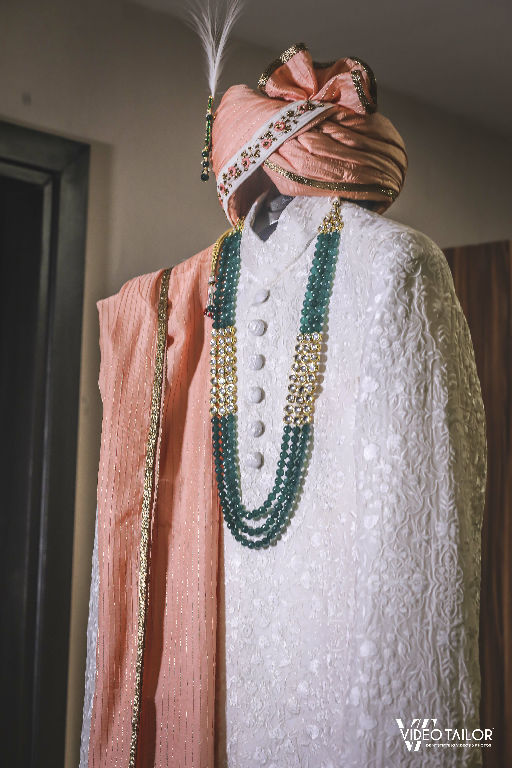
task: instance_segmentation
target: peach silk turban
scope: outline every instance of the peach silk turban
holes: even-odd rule
[[[217,182],[217,194],[231,224],[247,213],[254,199],[273,184],[285,195],[338,195],[347,199],[374,201],[374,211],[384,212],[396,198],[402,187],[407,167],[407,156],[402,138],[389,120],[377,112],[377,91],[375,78],[370,67],[357,57],[342,58],[330,63],[315,63],[304,44],[296,44],[284,52],[260,77],[257,92],[245,85],[234,85],[226,91],[214,116],[212,135],[212,163]]]

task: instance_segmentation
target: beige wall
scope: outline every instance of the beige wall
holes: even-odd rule
[[[442,247],[473,244],[512,238],[512,210],[508,191],[508,179],[512,169],[512,140],[491,134],[480,126],[439,111],[414,99],[382,89],[381,109],[395,124],[404,138],[409,158],[409,169],[403,191],[386,215],[410,225],[426,233]]]
[[[24,0],[4,0],[0,8],[0,118],[92,144],[86,262],[73,583],[66,767],[77,766],[85,655],[85,635],[101,419],[97,380],[99,360],[96,300],[117,290],[127,278],[182,260],[208,245],[226,228],[226,221],[216,198],[213,180],[206,184],[199,181],[206,89],[197,41],[188,29],[172,19],[116,0]],[[381,89],[381,109],[396,123],[408,146],[410,166],[404,191],[388,215],[426,232],[442,246],[512,238],[508,182],[512,175],[512,143],[397,93]],[[254,82],[276,53],[238,43],[228,63],[225,83]],[[340,56],[352,48],[347,40]],[[283,48],[292,42],[283,37]]]

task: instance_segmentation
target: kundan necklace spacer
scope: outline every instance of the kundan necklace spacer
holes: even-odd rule
[[[336,198],[331,210],[320,225],[302,308],[299,331],[296,340],[284,413],[283,435],[274,484],[265,501],[257,508],[248,511],[242,501],[240,471],[237,441],[237,372],[235,315],[237,287],[240,269],[240,243],[244,222],[243,218],[219,239],[213,249],[207,309],[205,313],[212,318],[210,408],[214,457],[219,498],[224,518],[233,535],[242,545],[255,549],[265,548],[278,539],[288,524],[291,512],[295,504],[305,469],[307,452],[312,431],[313,411],[324,323],[327,313],[343,223],[340,212],[341,202]],[[247,521],[264,519],[263,523],[251,527]]]

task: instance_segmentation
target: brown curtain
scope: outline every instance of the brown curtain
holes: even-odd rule
[[[453,275],[456,290],[471,331],[486,412],[488,448],[488,476],[482,536],[482,575],[480,631],[480,656],[482,680],[481,727],[493,728],[493,747],[483,750],[485,768],[504,768],[512,765],[512,242],[505,241],[445,249],[445,253]]]

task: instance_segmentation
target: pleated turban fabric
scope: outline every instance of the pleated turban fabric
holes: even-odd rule
[[[327,63],[314,62],[305,44],[296,44],[287,50],[264,71],[259,80],[257,91],[245,85],[233,85],[223,96],[214,117],[212,136],[212,163],[217,182],[217,194],[231,224],[245,215],[257,196],[274,184],[283,195],[338,195],[346,199],[373,201],[373,210],[383,213],[397,197],[403,185],[407,166],[407,156],[403,140],[390,121],[377,111],[377,88],[373,70],[359,58],[343,58]]]

